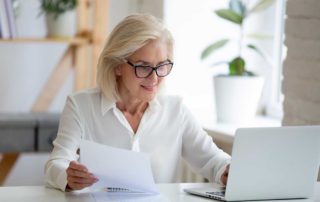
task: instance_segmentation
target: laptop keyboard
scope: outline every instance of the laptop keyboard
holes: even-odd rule
[[[223,197],[225,196],[225,191],[219,191],[217,192],[205,192],[208,194],[215,195]]]

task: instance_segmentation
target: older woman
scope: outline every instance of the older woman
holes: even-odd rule
[[[90,186],[98,180],[85,166],[77,162],[79,157],[78,152],[80,140],[84,139],[115,147],[148,153],[150,157],[154,178],[157,183],[167,183],[176,181],[180,156],[184,158],[194,170],[210,180],[226,184],[230,157],[216,146],[178,97],[160,95],[159,90],[166,76],[170,75],[173,65],[173,40],[171,34],[159,20],[149,15],[143,14],[134,14],[123,19],[112,32],[104,48],[99,60],[97,80],[98,88],[77,92],[69,96],[61,117],[58,135],[54,142],[54,149],[45,167],[46,181],[48,185],[63,190],[78,190]],[[97,158],[103,161],[103,154]]]

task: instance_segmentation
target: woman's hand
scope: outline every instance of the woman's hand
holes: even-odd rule
[[[221,177],[221,182],[225,185],[227,185],[228,176],[230,164],[229,166],[228,164],[224,172]]]
[[[67,188],[65,189],[78,190],[82,189],[90,186],[99,180],[91,173],[88,170],[85,166],[75,161],[71,161],[66,171],[67,173]]]

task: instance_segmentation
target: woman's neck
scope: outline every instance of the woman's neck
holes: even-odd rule
[[[132,115],[144,113],[148,105],[148,102],[141,101],[135,100],[121,100],[123,101],[118,101],[116,104],[117,107],[120,111],[128,113]]]
[[[118,101],[116,104],[117,108],[122,112],[130,125],[134,133],[134,135],[137,131],[141,121],[142,117],[148,106],[148,102],[140,101],[132,101],[126,100],[128,101]]]
[[[129,91],[124,88],[120,87],[122,86],[120,84],[119,96],[120,94],[120,100],[116,102],[116,105],[118,109],[124,113],[124,112],[131,115],[132,116],[139,114],[143,114],[148,106],[148,102],[146,101],[141,100],[133,96],[131,96]]]

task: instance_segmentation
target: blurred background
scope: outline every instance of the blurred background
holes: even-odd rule
[[[186,104],[203,125],[205,130],[213,137],[218,146],[231,153],[234,132],[236,128],[246,126],[315,125],[320,124],[320,78],[320,69],[318,63],[320,59],[320,15],[318,11],[320,5],[318,1],[294,0],[265,1],[268,5],[263,4],[260,11],[254,14],[243,23],[242,33],[247,43],[254,43],[262,52],[264,57],[249,50],[243,50],[242,56],[246,58],[247,68],[264,78],[264,84],[253,119],[248,122],[220,122],[217,118],[217,113],[213,79],[217,75],[227,73],[227,64],[212,65],[220,61],[225,61],[237,55],[239,44],[231,43],[205,60],[201,60],[201,53],[210,44],[224,38],[236,40],[239,35],[239,27],[215,15],[215,10],[228,8],[229,0],[223,0],[79,0],[75,9],[77,30],[73,36],[48,36],[46,16],[41,8],[41,0],[0,0],[0,7],[0,136],[0,185],[30,185],[43,183],[43,166],[52,148],[52,141],[56,135],[60,113],[63,109],[67,95],[75,91],[95,86],[96,61],[108,35],[116,24],[127,15],[133,13],[149,13],[163,20],[175,38],[174,69],[166,81],[166,93],[182,96]],[[6,34],[4,18],[5,5],[11,1],[14,18],[14,32]],[[181,181],[200,181],[204,180],[182,167]],[[257,0],[244,0],[243,2],[249,9],[263,1]],[[27,169],[29,174],[25,176]]]

